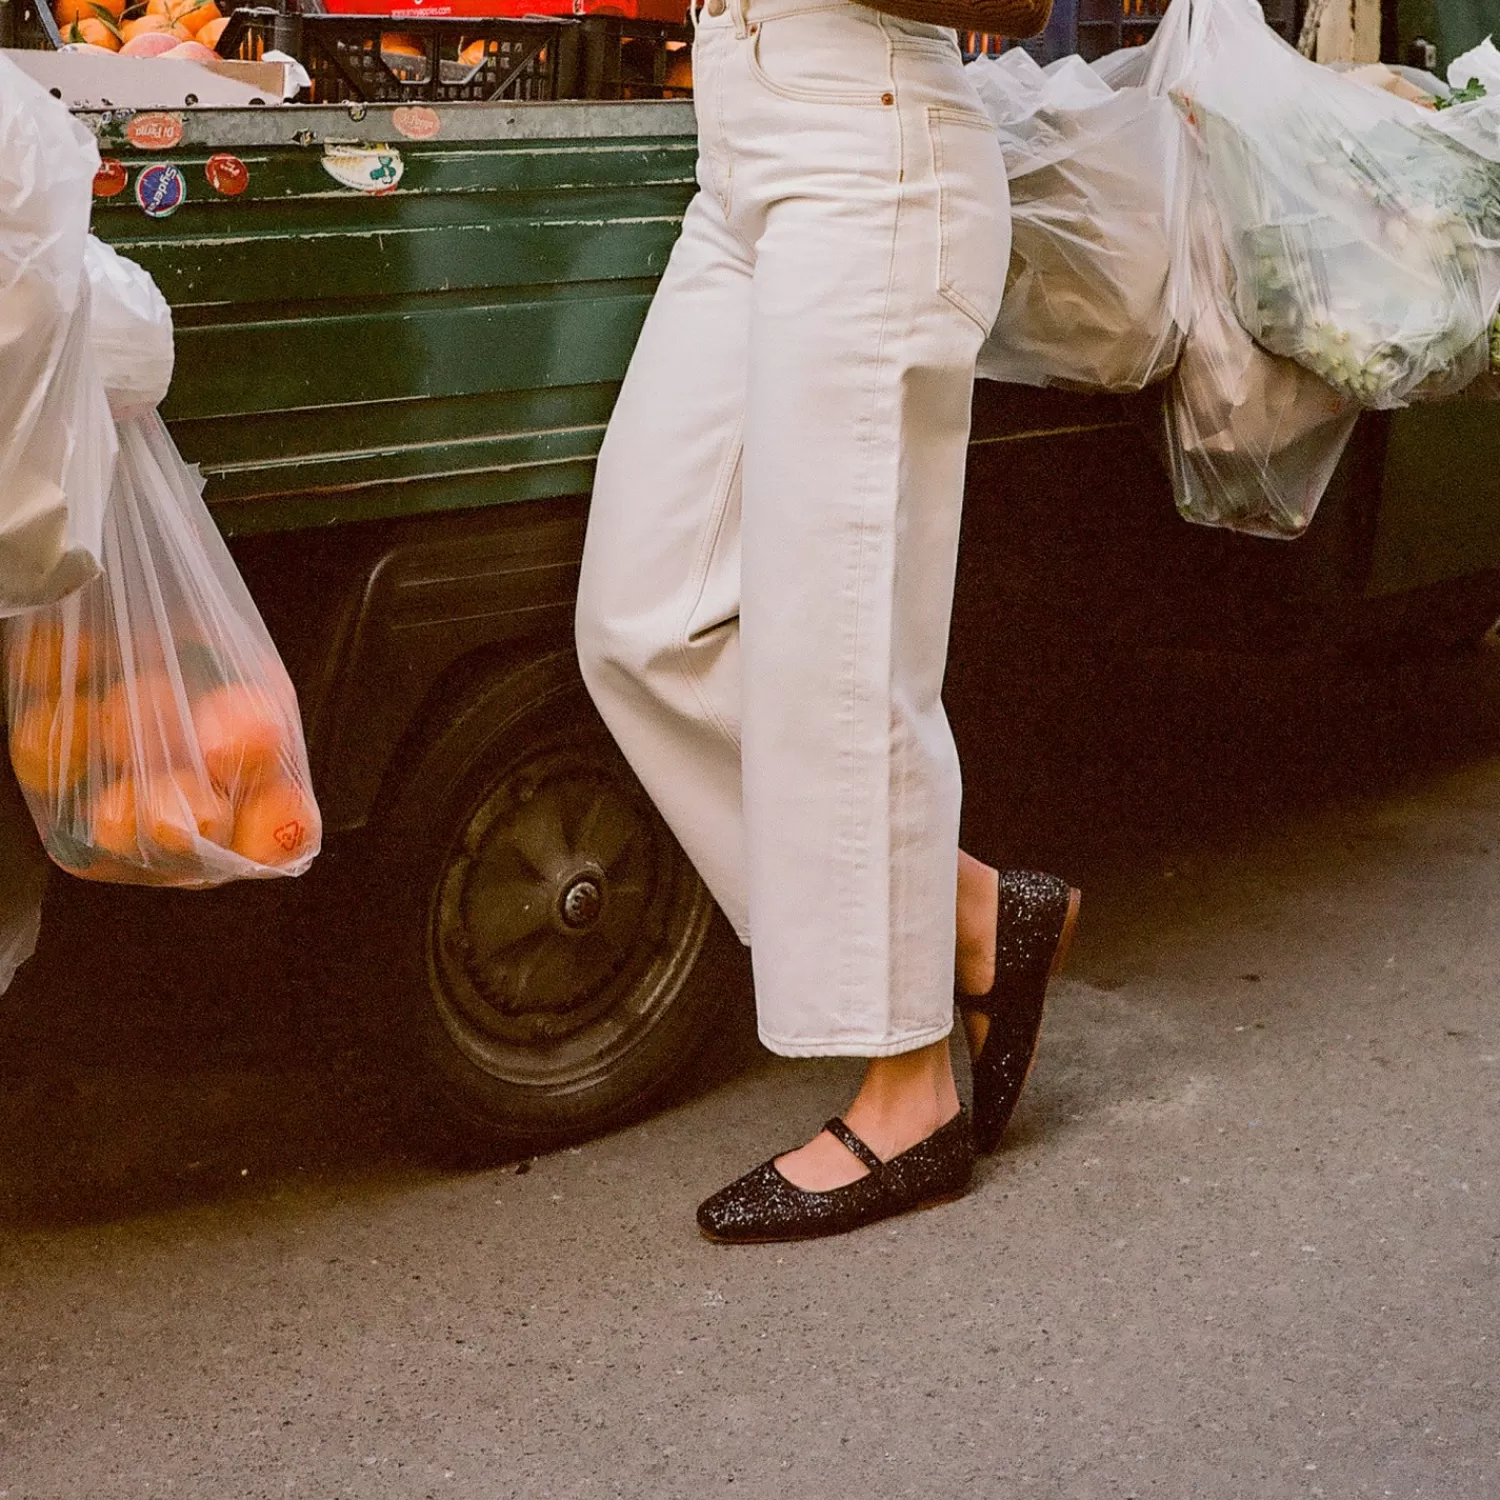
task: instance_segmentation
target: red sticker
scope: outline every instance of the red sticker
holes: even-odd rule
[[[123,192],[128,183],[128,172],[120,161],[110,158],[104,158],[93,180],[93,195],[99,198],[112,198]]]
[[[168,150],[178,145],[182,141],[184,130],[182,118],[178,115],[166,113],[142,113],[134,116],[126,126],[126,136],[131,145],[140,150]]]
[[[210,185],[222,195],[231,197],[241,195],[248,186],[249,176],[248,169],[244,162],[236,156],[226,153],[219,153],[210,157],[205,164],[205,175]]]
[[[398,132],[410,139],[422,141],[433,139],[441,131],[441,118],[435,110],[425,106],[402,106],[393,110],[392,123]]]

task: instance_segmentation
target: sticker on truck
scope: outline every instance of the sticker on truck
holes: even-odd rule
[[[323,166],[330,176],[342,186],[367,193],[378,194],[393,192],[400,182],[404,168],[399,151],[381,147],[345,146],[329,144],[324,147]]]

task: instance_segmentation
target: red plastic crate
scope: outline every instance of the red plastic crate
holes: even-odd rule
[[[485,17],[508,18],[603,15],[635,20],[681,24],[687,20],[687,0],[323,0],[329,14],[390,16],[394,19],[418,19],[424,17]]]

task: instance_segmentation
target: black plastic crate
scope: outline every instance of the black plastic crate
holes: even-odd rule
[[[582,53],[577,96],[589,99],[663,99],[691,97],[692,90],[691,48],[694,30],[688,25],[597,15],[581,20]]]
[[[268,7],[235,10],[217,48],[222,56],[254,61],[274,47],[298,58],[312,80],[303,102],[324,103],[345,102],[548,101],[573,95],[578,66],[579,24],[569,19],[456,18],[289,14]]]
[[[48,0],[12,0],[11,4],[0,4],[0,46],[37,50],[50,50],[62,46],[62,38]]]

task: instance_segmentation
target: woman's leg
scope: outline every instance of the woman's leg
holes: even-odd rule
[[[952,1118],[959,1105],[947,1039],[916,1051],[871,1061],[859,1092],[843,1116],[847,1124],[883,1158],[887,1159]],[[955,913],[956,987],[962,994],[985,995],[994,984],[996,927],[999,893],[999,872],[959,849]],[[803,1147],[778,1159],[778,1168],[800,1187],[822,1192],[856,1180],[866,1171],[834,1138],[823,1131]],[[989,1017],[967,1009],[962,1013],[971,1050],[978,1054],[988,1033]]]
[[[745,845],[740,788],[739,542],[740,466],[751,277],[749,254],[728,227],[715,194],[706,189],[693,200],[635,352],[600,455],[580,578],[575,635],[581,670],[596,706],[647,791],[743,941],[749,940]]]

